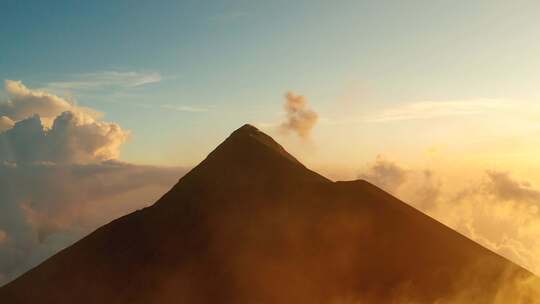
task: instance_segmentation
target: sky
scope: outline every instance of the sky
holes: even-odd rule
[[[0,175],[4,189],[3,208],[18,216],[0,216],[0,284],[10,279],[106,221],[152,202],[189,168],[197,164],[231,132],[245,123],[252,123],[275,138],[307,165],[333,179],[368,179],[457,230],[534,271],[540,273],[540,214],[540,105],[540,3],[533,1],[353,1],[48,1],[3,0],[0,15],[0,79],[5,80],[0,96]],[[29,185],[29,177],[38,186],[54,180],[55,195],[44,200],[43,191]],[[65,189],[71,187],[89,192],[81,204]],[[96,197],[91,190],[104,187],[119,188],[107,197]],[[120,201],[113,211],[96,211],[106,202]],[[124,185],[122,178],[135,175],[137,183]],[[140,181],[151,175],[155,183],[149,186]],[[137,197],[144,197],[145,201],[130,205]],[[36,169],[44,175],[29,176]],[[36,248],[31,255],[23,248]]]
[[[245,122],[269,124],[279,123],[283,95],[289,90],[306,95],[322,117],[334,123],[320,124],[314,132],[326,164],[336,153],[322,147],[337,135],[341,150],[345,150],[348,139],[370,144],[372,152],[355,145],[347,156],[359,155],[358,159],[371,157],[387,147],[398,149],[393,142],[395,132],[404,126],[419,131],[414,141],[430,141],[423,124],[408,120],[381,125],[363,124],[364,117],[415,102],[467,102],[480,99],[515,100],[535,104],[539,96],[539,50],[538,5],[535,1],[433,1],[410,1],[406,6],[390,1],[341,1],[337,4],[321,1],[158,1],[134,3],[130,1],[4,1],[0,21],[1,52],[0,61],[0,78],[21,80],[31,88],[47,88],[58,94],[75,98],[78,103],[106,113],[107,118],[132,131],[132,136],[122,151],[122,159],[140,163],[192,165],[227,134]]]

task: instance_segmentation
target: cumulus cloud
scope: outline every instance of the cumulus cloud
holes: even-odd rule
[[[311,131],[318,121],[318,114],[309,107],[306,97],[296,94],[292,92],[288,92],[285,96],[286,100],[284,106],[286,113],[286,121],[281,124],[281,129],[286,132],[293,132],[302,138],[309,138]]]
[[[0,161],[15,161],[19,162],[48,161],[59,163],[82,163],[114,159],[119,156],[120,147],[127,139],[129,133],[116,124],[104,122],[97,119],[96,111],[77,106],[60,97],[46,92],[30,90],[19,81],[6,81],[6,90],[10,99],[0,104],[0,114],[4,119],[6,125],[13,123],[11,128],[5,127],[0,135]],[[45,122],[52,121],[50,126]]]
[[[50,126],[56,117],[61,113],[66,111],[70,111],[85,119],[92,120],[100,117],[101,113],[90,109],[78,106],[73,101],[69,101],[53,94],[39,90],[32,90],[28,88],[20,81],[5,80],[5,90],[9,98],[6,102],[0,102],[0,115],[10,119],[12,121],[18,121],[32,116],[37,115],[42,119],[46,126]]]
[[[440,175],[431,170],[420,170],[406,169],[401,165],[395,162],[389,161],[379,156],[375,162],[363,172],[359,176],[379,186],[440,221],[490,249],[535,272],[540,274],[540,190],[531,183],[517,179],[507,172],[487,170],[481,179],[468,181],[466,187],[451,186],[443,181]]]
[[[173,185],[186,170],[179,168],[168,168],[134,165],[117,161],[121,147],[129,134],[117,124],[102,121],[97,111],[79,106],[74,102],[44,91],[28,89],[21,81],[8,81],[4,82],[8,100],[0,103],[0,285],[9,281],[106,222],[152,203]]]

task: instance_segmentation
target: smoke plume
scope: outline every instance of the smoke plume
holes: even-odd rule
[[[318,114],[309,107],[306,97],[296,94],[292,92],[288,92],[285,96],[286,100],[285,101],[284,108],[286,112],[286,121],[281,124],[281,129],[286,132],[292,132],[305,139],[309,137],[313,128],[316,124],[318,120]]]

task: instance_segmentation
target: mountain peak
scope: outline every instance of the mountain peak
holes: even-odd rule
[[[306,181],[319,182],[330,182],[326,178],[308,169],[271,137],[250,124],[246,124],[236,130],[223,142],[215,149],[197,166],[189,173],[180,180],[180,182],[188,180],[196,179],[198,183],[211,184],[221,187],[221,185],[245,187],[249,185],[272,185],[290,182],[302,182]]]
[[[241,127],[234,131],[233,133],[251,134],[255,134],[262,131],[259,130],[259,129],[252,125],[247,123],[248,124],[245,124]]]
[[[237,146],[238,150],[242,147],[247,150],[243,152],[254,153],[259,149],[253,149],[255,145],[263,147],[268,151],[272,151],[289,160],[298,163],[300,162],[285,150],[281,145],[277,143],[274,139],[250,124],[245,124],[233,132],[231,134],[213,153],[220,150],[221,146]],[[248,145],[251,149],[247,149]]]

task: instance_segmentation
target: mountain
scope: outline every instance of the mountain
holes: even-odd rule
[[[89,303],[309,303],[333,304],[396,303],[475,303],[540,303],[538,278],[522,268],[486,249],[365,181],[333,182],[305,167],[271,138],[250,125],[245,125],[234,132],[201,163],[186,175],[167,193],[152,206],[132,213],[107,224],[0,289],[0,303],[84,304]]]

